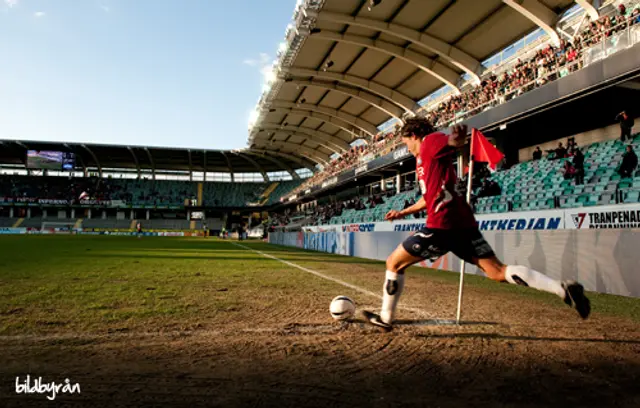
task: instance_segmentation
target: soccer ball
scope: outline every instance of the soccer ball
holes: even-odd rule
[[[356,308],[354,302],[349,298],[345,296],[336,296],[332,301],[330,305],[330,312],[332,317],[336,320],[346,320],[354,316]]]

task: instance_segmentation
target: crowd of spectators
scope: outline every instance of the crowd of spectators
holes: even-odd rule
[[[628,7],[621,4],[616,12],[591,22],[571,41],[562,39],[558,47],[549,44],[530,55],[519,59],[513,64],[501,67],[483,78],[478,86],[467,85],[459,95],[453,95],[426,112],[426,116],[437,129],[447,127],[452,121],[464,119],[502,103],[581,68],[583,50],[596,44],[620,31],[640,22],[640,6]],[[361,159],[366,159],[369,154],[376,156],[387,147],[399,145],[397,131],[378,135],[365,145],[356,147],[331,162],[331,164],[301,185],[294,193],[304,190],[350,168],[357,166]]]
[[[15,199],[36,199],[65,200],[70,201],[79,200],[83,193],[87,194],[91,193],[95,194],[99,185],[98,178],[93,177],[83,178],[65,177],[21,176],[17,177],[8,175],[4,175],[0,177],[0,196]]]
[[[379,133],[370,141],[364,144],[352,146],[350,150],[335,158],[320,172],[315,173],[312,177],[309,178],[292,192],[294,194],[310,187],[321,183],[325,180],[346,170],[357,166],[363,161],[369,161],[387,153],[400,142],[393,131],[388,133]]]
[[[86,200],[106,201],[119,200],[129,203],[135,201],[159,204],[175,202],[177,197],[187,197],[191,195],[182,184],[171,189],[169,194],[167,188],[161,191],[153,180],[132,180],[91,177],[21,176],[17,177],[3,174],[0,178],[0,196],[15,199],[28,199],[65,200],[70,203]],[[171,181],[160,181],[159,183],[171,183]]]
[[[312,218],[306,225],[319,225],[328,224],[331,218],[342,215],[343,211],[352,209],[358,211],[375,208],[377,206],[384,203],[385,198],[392,197],[396,193],[392,190],[369,195],[367,201],[358,196],[347,200],[335,200],[323,205],[319,205],[309,206],[298,215]],[[289,209],[284,214],[274,215],[273,220],[284,221],[279,226],[284,226],[290,223],[291,214]]]
[[[558,142],[558,148],[546,150],[549,153],[548,158],[552,160],[567,158],[572,158],[564,162],[562,171],[564,180],[573,179],[577,185],[584,183],[584,154],[575,141],[574,137],[568,138],[567,147],[563,146],[562,142]],[[532,155],[533,160],[540,160],[542,157],[542,151],[538,145]]]

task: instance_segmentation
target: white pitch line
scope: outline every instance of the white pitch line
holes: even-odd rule
[[[364,294],[375,297],[381,300],[383,296],[363,288],[313,270],[302,266],[279,258],[273,255],[233,242],[229,242],[234,245],[259,254],[265,257],[278,261],[287,265],[324,279],[329,280]],[[425,317],[431,318],[437,324],[454,324],[455,321],[433,318],[431,314],[421,309],[402,305],[398,305],[399,308],[420,314]]]

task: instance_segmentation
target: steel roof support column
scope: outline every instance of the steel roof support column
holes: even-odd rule
[[[544,30],[549,36],[553,44],[556,46],[560,46],[560,39],[558,34],[554,28],[558,20],[559,16],[538,0],[503,0],[503,2],[534,23]]]

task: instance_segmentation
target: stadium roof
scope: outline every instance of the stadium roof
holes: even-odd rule
[[[294,179],[299,178],[295,170],[302,168],[313,170],[313,164],[306,159],[284,153],[249,151],[229,151],[152,147],[87,144],[0,140],[0,164],[12,164],[21,165],[25,164],[27,150],[47,150],[71,152],[76,153],[76,163],[79,168],[96,168],[100,171],[105,168],[116,169],[157,170],[169,170],[203,172],[248,173],[261,173],[267,181],[266,173],[285,170],[291,174]]]
[[[484,69],[481,62],[534,30],[541,27],[556,44],[560,40],[554,27],[562,14],[577,3],[591,15],[598,13],[590,0],[419,0],[299,0],[293,20],[287,30],[285,43],[281,45],[270,82],[263,93],[250,124],[248,149],[297,155],[320,164],[326,163],[331,155],[345,151],[355,139],[376,135],[379,126],[393,118],[399,119],[416,114],[418,101],[446,85],[458,91],[462,75],[478,83]]]

